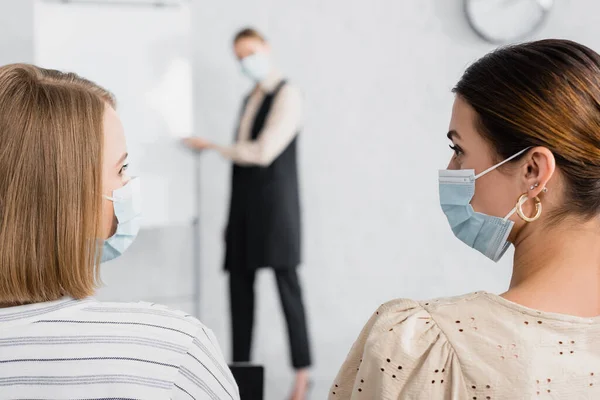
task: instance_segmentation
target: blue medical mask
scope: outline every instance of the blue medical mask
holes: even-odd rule
[[[509,219],[516,211],[516,206],[503,218],[491,216],[481,213],[475,212],[470,203],[475,193],[475,181],[483,176],[524,153],[527,148],[477,175],[473,169],[457,170],[439,170],[439,186],[440,204],[456,237],[469,246],[480,252],[495,262],[499,261],[509,247],[508,237],[514,225]]]
[[[106,199],[113,202],[114,212],[118,222],[117,229],[114,235],[103,241],[101,263],[107,262],[116,258],[123,254],[128,247],[132,244],[138,233],[140,228],[141,212],[141,202],[140,177],[133,178],[122,187],[113,191],[112,197],[106,196],[102,196]]]
[[[242,72],[249,78],[257,82],[260,82],[266,79],[271,71],[271,65],[270,60],[267,54],[259,52],[257,52],[242,59],[241,62]]]

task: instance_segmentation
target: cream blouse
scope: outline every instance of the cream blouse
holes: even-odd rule
[[[477,292],[466,296],[422,302],[400,299],[382,305],[369,320],[352,348],[329,393],[329,400],[348,399],[424,399],[493,400],[542,399],[600,399],[600,318],[585,318],[535,311],[486,292]]]
[[[252,165],[269,166],[290,144],[302,128],[302,96],[300,90],[292,84],[286,83],[273,101],[273,105],[268,115],[263,128],[256,139],[252,139],[252,126],[266,95],[273,92],[284,78],[276,69],[263,81],[256,86],[249,97],[241,118],[237,138],[234,144],[227,146],[217,146],[217,150],[225,157],[230,159],[239,165]]]

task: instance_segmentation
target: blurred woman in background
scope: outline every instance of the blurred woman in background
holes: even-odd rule
[[[297,371],[291,400],[305,400],[309,382],[308,370],[311,364],[310,343],[300,280],[296,270],[301,262],[301,216],[297,158],[298,135],[302,128],[302,97],[299,89],[287,81],[273,63],[270,45],[258,31],[247,27],[236,34],[233,43],[233,50],[244,74],[256,84],[243,102],[235,143],[227,146],[219,145],[200,137],[187,138],[184,143],[196,150],[216,150],[224,157],[233,162],[231,201],[225,237],[226,245],[225,268],[229,274],[233,358],[233,362],[248,362],[251,358],[252,336],[254,324],[255,300],[254,286],[257,270],[268,266],[273,270],[287,324],[292,366]]]
[[[460,297],[429,301],[395,300],[380,307],[366,325],[350,352],[330,391],[329,399],[461,399],[600,398],[600,168],[600,55],[583,45],[565,40],[545,40],[498,49],[487,55],[468,68],[454,89],[456,95],[448,134],[454,154],[447,169],[439,173],[440,202],[454,233],[461,241],[497,262],[512,242],[515,247],[513,274],[509,290],[500,296],[481,291]]]

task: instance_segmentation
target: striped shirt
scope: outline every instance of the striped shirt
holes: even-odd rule
[[[146,303],[104,303],[92,299],[78,300],[67,298],[58,301],[5,308],[0,308],[0,399],[178,399],[239,400],[239,392],[233,377],[225,362],[214,334],[196,319],[184,313],[170,310],[165,307]]]

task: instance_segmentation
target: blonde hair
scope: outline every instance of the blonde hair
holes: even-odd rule
[[[103,117],[106,106],[116,107],[114,98],[109,92],[93,83],[74,74],[45,69],[25,64],[14,64],[0,67],[0,303],[11,305],[55,300],[66,295],[81,299],[92,294],[99,280],[97,267],[100,255],[97,246],[101,233]]]
[[[266,40],[264,36],[254,28],[246,27],[235,34],[233,42],[234,44],[236,43],[240,40],[249,38],[256,39],[262,42],[266,42]]]

